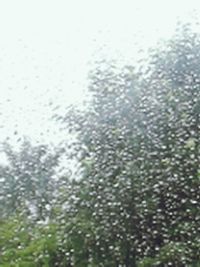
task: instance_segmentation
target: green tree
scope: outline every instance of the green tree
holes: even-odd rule
[[[8,215],[18,211],[28,211],[33,214],[35,212],[35,217],[45,218],[45,215],[50,214],[51,205],[54,200],[56,191],[55,186],[56,182],[53,178],[56,172],[56,168],[59,164],[59,159],[62,151],[59,149],[53,151],[46,145],[32,145],[28,139],[24,139],[19,151],[13,149],[11,145],[7,142],[3,144],[3,151],[7,158],[8,164],[5,166],[1,166],[1,202],[2,216]]]
[[[76,133],[78,138],[75,150],[82,165],[85,194],[83,199],[78,195],[74,204],[77,215],[84,206],[95,226],[95,242],[93,249],[99,257],[99,262],[104,266],[136,266],[137,261],[146,257],[154,258],[158,257],[160,251],[166,251],[170,242],[178,246],[181,251],[185,247],[180,244],[187,243],[188,253],[179,254],[179,259],[167,258],[173,266],[186,266],[190,263],[198,260],[196,244],[193,240],[199,231],[199,209],[198,204],[200,195],[199,172],[199,138],[200,86],[199,82],[200,44],[200,38],[191,31],[188,26],[182,25],[174,37],[156,50],[151,51],[149,67],[147,72],[136,72],[133,67],[127,66],[119,70],[111,64],[106,66],[101,63],[90,75],[90,90],[92,97],[86,110],[71,110],[63,119],[72,132]],[[157,266],[164,266],[161,261]]]

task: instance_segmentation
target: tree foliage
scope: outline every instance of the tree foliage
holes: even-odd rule
[[[113,265],[136,266],[137,262],[145,258],[156,259],[171,251],[180,250],[180,254],[173,255],[166,259],[166,264],[171,262],[172,266],[184,266],[198,259],[198,245],[200,224],[199,217],[200,211],[198,206],[200,195],[199,172],[199,140],[200,86],[199,82],[200,42],[199,36],[192,33],[187,25],[178,31],[176,36],[161,48],[152,51],[148,71],[137,73],[133,67],[127,66],[120,70],[116,69],[112,64],[98,66],[90,75],[90,90],[92,98],[86,111],[72,112],[63,119],[78,136],[79,159],[82,163],[84,184],[87,192],[85,198],[76,205],[76,210],[84,206],[95,226],[96,237],[99,241],[92,245],[93,251],[101,249],[99,262],[102,266]],[[156,266],[163,266],[164,262],[159,262]],[[106,261],[113,258],[112,263]]]
[[[90,84],[89,89],[91,97],[86,108],[81,110],[72,108],[67,114],[58,117],[66,127],[67,131],[76,136],[78,140],[73,145],[74,156],[81,167],[81,176],[78,180],[62,179],[56,185],[58,193],[54,200],[54,215],[48,224],[40,227],[36,225],[28,232],[26,219],[21,219],[24,225],[18,236],[15,222],[11,217],[10,228],[4,222],[0,226],[6,234],[6,247],[0,242],[0,255],[3,255],[1,265],[8,266],[8,254],[13,266],[29,266],[98,267],[122,267],[172,266],[177,267],[198,266],[200,261],[200,210],[199,206],[200,194],[199,144],[200,128],[200,36],[193,33],[187,25],[182,25],[173,38],[150,52],[148,66],[140,67],[138,72],[133,66],[116,67],[114,63],[102,62],[89,75]],[[29,146],[24,148],[23,153],[15,154],[5,146],[12,168],[3,172],[11,174],[16,186],[15,177],[22,177],[20,187],[28,199],[43,197],[43,192],[52,194],[53,190],[49,188],[49,179],[54,173],[51,165],[57,162],[54,157],[43,157],[43,147],[29,150]],[[18,169],[19,163],[21,168],[28,158],[29,163],[34,163],[34,167],[25,164],[23,171]],[[16,240],[23,240],[23,248],[16,248]],[[12,181],[8,188],[12,193]],[[44,177],[35,181],[34,177]],[[28,177],[24,170],[28,170]]]
[[[45,211],[45,205],[51,205],[54,198],[55,190],[55,181],[53,177],[56,173],[56,168],[59,164],[59,159],[61,155],[61,149],[57,149],[57,151],[53,151],[46,145],[32,145],[29,140],[25,138],[18,151],[13,148],[8,142],[2,144],[3,148],[2,149],[6,156],[7,160],[7,164],[1,167],[0,171],[1,183],[1,199],[0,204],[2,217],[8,216],[23,209],[31,215],[35,216],[43,220],[47,214]]]

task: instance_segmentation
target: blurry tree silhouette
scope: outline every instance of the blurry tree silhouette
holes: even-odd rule
[[[25,138],[19,150],[20,151],[14,150],[10,144],[6,142],[3,145],[3,151],[7,158],[8,164],[5,166],[1,166],[1,170],[0,174],[1,178],[1,210],[2,208],[1,216],[5,216],[17,211],[29,211],[29,213],[37,218],[45,219],[45,215],[50,214],[52,201],[54,201],[55,195],[55,180],[52,178],[55,174],[55,170],[59,163],[59,159],[61,154],[61,150],[52,151],[47,145],[32,145],[30,141],[26,138]]]
[[[198,258],[198,246],[200,223],[199,217],[200,211],[198,205],[200,196],[199,163],[199,141],[200,85],[199,81],[200,73],[200,38],[191,31],[187,25],[182,25],[173,38],[158,49],[151,50],[149,68],[143,72],[137,73],[131,65],[119,70],[112,64],[101,63],[95,70],[90,73],[90,90],[92,97],[86,110],[71,110],[63,119],[73,133],[79,134],[76,149],[82,163],[85,192],[85,198],[77,197],[80,201],[76,200],[75,207],[77,215],[85,207],[86,212],[94,223],[95,227],[95,237],[98,241],[93,244],[91,249],[95,251],[102,266],[117,266],[121,264],[127,266],[136,266],[136,262],[141,259],[147,257],[158,259],[159,251],[166,251],[170,242],[179,247],[179,243],[188,245],[183,257],[176,259],[176,255],[169,260],[173,266],[185,266]],[[185,248],[181,244],[180,250]],[[161,264],[155,266],[165,266]]]

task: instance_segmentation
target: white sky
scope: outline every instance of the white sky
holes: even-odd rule
[[[68,104],[80,101],[83,97],[83,93],[87,86],[87,74],[95,59],[108,58],[115,58],[125,61],[135,57],[138,46],[144,49],[156,43],[159,38],[167,38],[172,34],[175,28],[177,18],[186,20],[193,10],[200,11],[199,1],[153,0],[78,0],[5,0],[0,0],[0,142],[7,137],[15,143],[21,135],[28,135],[34,140],[47,142],[51,141],[56,143],[63,134],[59,134],[59,127],[47,120],[51,115],[52,106],[57,106],[63,111]]]

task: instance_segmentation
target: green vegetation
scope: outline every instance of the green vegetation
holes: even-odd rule
[[[65,114],[58,114],[54,117],[66,127],[66,133],[78,137],[72,146],[72,155],[66,155],[76,159],[80,167],[78,179],[63,176],[55,181],[56,168],[63,151],[59,149],[50,153],[48,147],[35,147],[26,141],[19,152],[14,152],[8,144],[3,146],[9,162],[8,166],[1,166],[0,210],[2,218],[0,224],[0,266],[33,267],[57,266],[62,267],[163,267],[167,266],[180,267],[200,267],[200,138],[200,36],[192,32],[188,25],[182,25],[173,38],[156,49],[151,51],[147,64],[136,68],[128,65],[118,70],[114,64],[102,62],[89,75],[91,97],[83,111],[73,107]],[[34,204],[35,212],[30,208]]]

